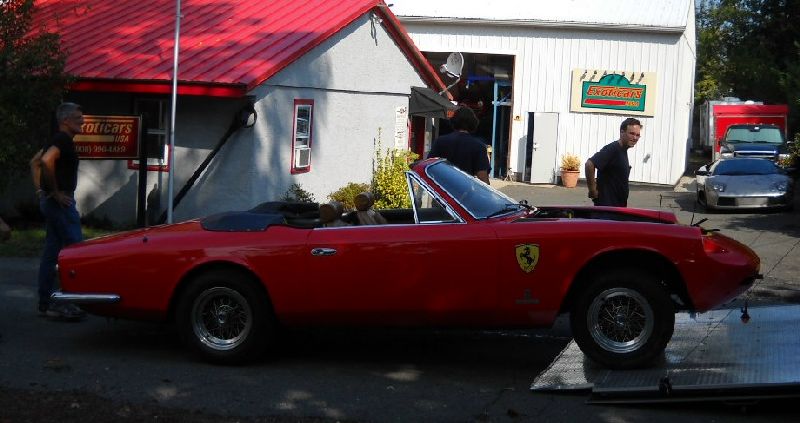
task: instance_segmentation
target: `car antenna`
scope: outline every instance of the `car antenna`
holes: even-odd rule
[[[750,321],[750,316],[748,312],[748,300],[749,299],[745,298],[744,303],[744,305],[740,310],[742,314],[740,318],[742,322],[746,324]]]

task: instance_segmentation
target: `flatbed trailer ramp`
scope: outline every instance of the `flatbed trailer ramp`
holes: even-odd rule
[[[575,342],[571,341],[547,369],[537,376],[531,387],[532,391],[562,391],[591,390],[590,403],[632,403],[722,400],[726,401],[800,397],[800,305],[786,306],[754,307],[747,310],[750,320],[744,324],[741,309],[716,310],[695,316],[683,313],[677,315],[674,334],[661,360],[652,368],[620,371],[601,368],[584,356]]]

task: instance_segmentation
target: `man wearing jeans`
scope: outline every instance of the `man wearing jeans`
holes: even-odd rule
[[[78,320],[84,317],[85,313],[73,304],[52,304],[49,297],[55,289],[55,268],[60,250],[66,246],[83,240],[79,214],[73,197],[76,188],[79,161],[73,141],[74,136],[80,132],[84,121],[83,114],[80,106],[73,103],[63,103],[55,110],[59,129],[50,142],[45,145],[38,163],[41,170],[41,176],[37,190],[40,200],[40,209],[46,221],[46,235],[44,249],[40,264],[38,279],[39,288],[39,313],[48,317],[69,320]]]

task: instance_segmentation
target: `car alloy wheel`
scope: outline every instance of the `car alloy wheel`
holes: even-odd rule
[[[191,312],[192,326],[195,334],[200,342],[211,349],[219,351],[226,351],[236,348],[246,340],[253,326],[253,313],[245,298],[239,292],[227,287],[213,287],[202,292],[195,300]]]
[[[593,339],[601,348],[614,353],[626,353],[638,350],[645,344],[653,334],[654,326],[654,313],[652,308],[645,298],[636,291],[625,288],[613,288],[605,291],[595,297],[590,306],[587,315],[587,326]]]
[[[570,310],[570,325],[575,341],[586,356],[603,366],[615,369],[631,369],[649,365],[663,352],[673,333],[674,327],[674,306],[666,286],[654,272],[634,267],[628,268],[623,267],[615,269],[605,269],[596,272],[592,279],[576,287],[575,298]]]

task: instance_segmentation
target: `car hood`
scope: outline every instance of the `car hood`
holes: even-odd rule
[[[672,224],[679,223],[674,213],[666,211],[647,209],[592,206],[543,206],[527,216],[526,219],[555,218],[570,218],[642,222]]]
[[[783,145],[778,144],[756,143],[725,143],[725,145],[729,151],[734,152],[741,152],[764,153],[773,153],[780,151]]]
[[[772,175],[718,175],[707,178],[706,185],[716,183],[725,185],[725,192],[732,194],[753,194],[773,192],[784,192],[778,190],[775,186],[783,182],[788,182],[789,178],[786,175],[774,174]]]

